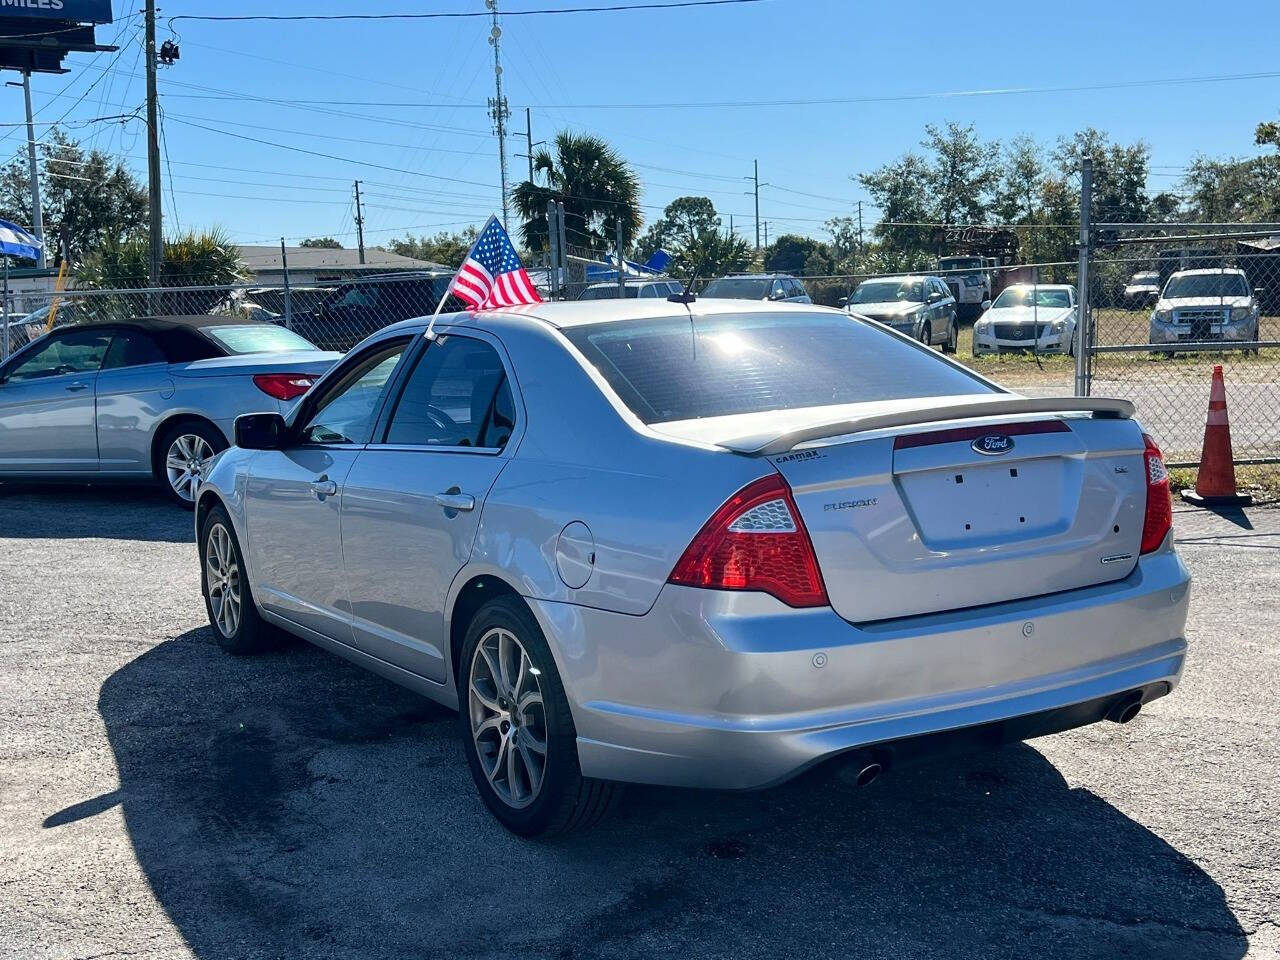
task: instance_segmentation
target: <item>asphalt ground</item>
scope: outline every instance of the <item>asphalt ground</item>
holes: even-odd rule
[[[205,624],[189,517],[145,492],[69,488],[47,492],[0,488],[0,958],[268,958],[921,957],[1280,957],[1280,509],[1223,515],[1179,508],[1174,529],[1195,578],[1185,682],[1126,727],[1108,724],[892,773],[863,789],[823,772],[766,792],[739,794],[634,788],[601,828],[569,839],[531,842],[511,837],[488,816],[471,784],[451,714],[305,643],[257,659],[225,656]]]

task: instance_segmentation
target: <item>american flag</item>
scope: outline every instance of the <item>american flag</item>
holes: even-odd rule
[[[496,217],[491,216],[481,232],[451,285],[451,291],[475,310],[543,302],[523,266],[507,234]]]

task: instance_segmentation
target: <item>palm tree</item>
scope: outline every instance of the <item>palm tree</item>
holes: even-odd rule
[[[546,210],[549,199],[564,203],[567,244],[599,251],[612,250],[616,243],[617,222],[621,219],[624,248],[630,244],[643,222],[639,208],[639,182],[633,171],[608,143],[597,137],[562,131],[554,138],[555,157],[546,149],[540,149],[534,158],[534,180],[517,184],[512,193],[515,208],[522,218],[521,237],[526,247],[535,252],[545,251],[547,244]]]

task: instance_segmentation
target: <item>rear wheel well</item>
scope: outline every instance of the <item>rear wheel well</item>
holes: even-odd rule
[[[450,662],[454,678],[458,675],[459,659],[467,631],[475,615],[486,602],[501,596],[512,596],[524,602],[515,589],[497,576],[483,575],[472,578],[462,589],[454,604],[450,619]]]
[[[183,414],[171,417],[159,424],[153,436],[151,447],[151,463],[153,475],[156,479],[163,479],[163,460],[165,452],[162,448],[163,441],[167,434],[176,426],[187,423],[204,425],[210,428],[229,445],[229,442],[218,426],[212,421],[204,417],[190,414]]]

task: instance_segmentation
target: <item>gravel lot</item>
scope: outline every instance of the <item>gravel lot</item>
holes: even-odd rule
[[[1189,668],[1182,687],[1125,728],[1110,724],[893,774],[862,791],[817,774],[773,791],[745,795],[633,789],[612,819],[593,833],[555,842],[521,842],[495,826],[473,791],[450,714],[305,644],[256,660],[222,656],[204,622],[189,517],[143,492],[71,489],[41,493],[9,488],[0,497],[0,956],[19,958],[516,957],[1195,957],[1280,957],[1280,510],[1261,508],[1231,517],[1179,510],[1175,530],[1195,577]]]

